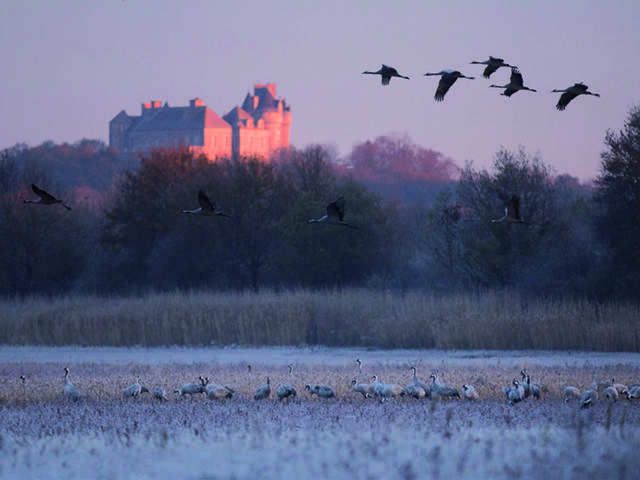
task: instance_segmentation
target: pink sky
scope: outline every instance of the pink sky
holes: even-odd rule
[[[254,82],[276,81],[280,93],[293,106],[292,142],[299,147],[314,142],[336,144],[342,154],[347,153],[356,142],[391,132],[407,133],[419,144],[448,154],[460,165],[471,159],[478,166],[489,166],[494,152],[501,146],[514,148],[520,145],[543,156],[558,172],[568,172],[586,180],[597,173],[606,128],[620,128],[631,105],[640,103],[640,1],[510,1],[406,2],[188,1],[133,0],[101,2],[0,0],[0,57],[4,63],[0,80],[0,148],[22,141],[32,145],[47,140],[72,142],[84,137],[108,140],[108,121],[122,109],[138,115],[141,102],[155,97],[182,106],[197,95],[221,115],[240,102]],[[537,94],[522,92],[507,100],[488,84],[508,82],[508,70],[502,69],[488,81],[481,77],[481,66],[468,65],[471,60],[483,60],[489,55],[501,56],[520,67],[526,84],[541,91]],[[438,79],[420,76],[425,72],[454,67],[478,79],[456,83],[442,104],[432,101]],[[548,92],[554,88],[563,88],[582,80],[603,98],[579,97],[563,113],[555,110],[557,95]],[[377,77],[359,75],[364,69],[377,69],[381,63],[393,65],[412,80],[393,80],[390,87],[381,87]]]

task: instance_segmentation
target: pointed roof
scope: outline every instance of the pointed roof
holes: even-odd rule
[[[205,106],[201,107],[172,107],[166,106],[148,113],[140,118],[132,128],[132,131],[142,132],[144,131],[167,130],[171,131],[182,130],[197,130],[205,128],[230,128],[230,125],[223,120],[212,110]]]
[[[230,125],[211,109],[207,107],[201,107],[205,109],[204,128],[230,128]]]
[[[222,118],[231,125],[236,125],[239,121],[246,125],[248,120],[252,120],[252,116],[248,112],[242,108],[237,106],[230,111]]]
[[[109,122],[114,123],[127,123],[131,121],[132,117],[131,117],[127,114],[125,110],[122,110]]]
[[[265,85],[256,85],[254,90],[256,95],[259,99],[258,110],[274,108],[276,103],[276,99],[274,95],[275,89],[275,85],[271,84]]]
[[[253,100],[254,96],[249,93],[248,92],[242,104],[242,109],[248,112],[253,112],[254,110],[254,105]]]

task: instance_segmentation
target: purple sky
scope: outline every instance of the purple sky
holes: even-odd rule
[[[0,1],[0,57],[4,63],[0,77],[0,148],[19,142],[37,144],[45,140],[75,141],[83,137],[108,139],[108,121],[122,109],[138,115],[141,102],[155,97],[182,106],[197,95],[221,115],[240,102],[254,82],[276,81],[279,92],[293,106],[292,142],[299,147],[312,142],[335,144],[344,155],[358,141],[393,132],[407,133],[419,144],[442,151],[461,165],[471,159],[478,166],[488,166],[497,148],[522,146],[541,155],[559,172],[568,172],[584,179],[597,174],[605,129],[621,127],[631,105],[640,102],[640,1],[517,1],[416,2],[181,1],[137,0],[93,2],[75,1]],[[519,66],[528,85],[542,93],[520,92],[509,100],[487,85],[507,83],[509,71],[501,68],[489,81],[481,78],[481,66],[469,65],[470,60],[483,60],[491,53]],[[437,78],[422,77],[423,72],[455,67],[478,79],[456,83],[442,104],[433,101]],[[557,95],[548,92],[582,80],[603,98],[580,97],[563,112],[554,110]],[[397,79],[383,89],[377,77],[359,75],[365,69],[378,69],[383,62],[412,77],[410,81]]]

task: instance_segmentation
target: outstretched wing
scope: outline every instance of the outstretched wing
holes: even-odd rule
[[[330,219],[337,220],[341,222],[344,220],[345,206],[346,203],[344,197],[339,197],[336,201],[332,202],[327,205],[327,214]]]
[[[496,72],[499,67],[496,63],[491,63],[486,66],[486,67],[483,72],[483,77],[488,78],[495,72]]]
[[[209,198],[202,190],[199,190],[198,195],[198,202],[201,208],[205,211],[214,212],[215,210],[215,205]]]
[[[457,79],[457,77],[450,75],[442,75],[437,88],[434,98],[437,101],[443,101],[446,94],[450,88],[455,82]]]
[[[512,195],[509,201],[508,206],[509,217],[516,220],[520,220],[520,198],[516,195]]]
[[[522,75],[517,68],[512,68],[510,79],[510,83],[521,87],[523,86],[523,77]]]
[[[54,202],[58,200],[55,197],[44,190],[40,188],[34,184],[32,184],[31,187],[33,192],[38,196],[45,202]]]
[[[573,92],[568,91],[564,93],[563,93],[560,98],[556,106],[557,109],[561,111],[565,110],[565,109],[570,102],[575,98],[576,98],[577,94]]]
[[[391,76],[383,74],[382,76],[381,74],[381,79],[382,85],[389,85],[391,78]]]

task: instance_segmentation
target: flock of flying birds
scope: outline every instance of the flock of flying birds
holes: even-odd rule
[[[486,65],[482,75],[487,79],[500,68],[507,67],[511,69],[510,82],[504,85],[491,84],[489,88],[499,88],[504,90],[501,95],[510,97],[519,91],[525,91],[538,92],[536,90],[524,85],[523,77],[517,66],[508,64],[501,58],[490,56],[488,60],[482,61],[472,61],[471,64]],[[441,76],[438,85],[434,98],[439,102],[443,101],[446,94],[458,79],[474,79],[475,77],[463,75],[459,70],[448,69],[433,73],[428,72],[423,76]],[[565,89],[554,89],[551,93],[562,93],[556,107],[560,111],[564,110],[572,100],[581,95],[587,95],[599,97],[600,95],[589,91],[586,84],[579,82]],[[410,77],[399,74],[397,69],[383,64],[378,71],[364,71],[363,74],[380,75],[382,85],[388,85],[393,77],[409,79]]]
[[[488,60],[471,62],[471,64],[486,65],[482,75],[487,78],[504,66],[512,69],[509,83],[502,85],[491,84],[490,87],[504,89],[502,95],[509,97],[521,90],[536,92],[538,91],[524,85],[523,77],[517,66],[508,64],[501,58],[490,56]],[[307,223],[328,223],[357,229],[358,227],[344,221],[346,202],[344,197],[340,197],[326,206],[326,214],[320,217],[309,219]],[[456,70],[443,70],[435,73],[425,72],[424,76],[440,76],[438,86],[434,97],[436,101],[443,101],[446,94],[453,85],[459,78],[468,79],[476,78],[467,76]],[[571,101],[580,95],[601,96],[588,90],[588,86],[583,83],[577,83],[563,90],[557,89],[552,90],[553,93],[562,93],[556,106],[557,110],[564,110]],[[185,214],[231,217],[216,206],[216,205],[201,189],[198,193],[198,201],[199,207],[189,210],[181,210]],[[527,224],[520,215],[520,200],[518,195],[513,195],[505,201],[504,217],[492,220],[494,222],[503,222]],[[24,203],[47,205],[61,204],[66,210],[71,210],[70,206],[38,186],[32,183],[32,190],[39,198],[31,200],[24,200]],[[408,79],[410,77],[399,74],[397,69],[383,64],[378,71],[364,71],[363,74],[380,75],[382,85],[389,85],[393,77]]]
[[[346,199],[342,196],[336,200],[329,203],[326,207],[325,214],[317,218],[308,219],[306,223],[315,224],[327,224],[347,227],[358,230],[359,227],[345,221]],[[191,215],[232,217],[217,206],[208,196],[204,191],[199,190],[197,199],[199,207],[187,210],[182,210],[181,213]],[[518,195],[512,195],[506,203],[503,216],[492,220],[493,223],[500,223],[504,222],[531,225],[523,219],[520,213],[520,200]],[[32,183],[32,190],[39,197],[36,199],[25,199],[23,203],[45,205],[52,205],[61,204],[68,210],[72,208],[62,201],[36,185]],[[454,205],[451,211],[446,212],[453,221],[459,221],[461,207],[458,205]]]
[[[464,384],[460,390],[443,382],[437,369],[430,375],[428,384],[418,378],[416,366],[411,366],[412,380],[405,386],[380,381],[377,375],[373,375],[368,382],[359,382],[358,378],[362,373],[362,360],[356,359],[357,368],[356,375],[351,381],[351,393],[361,395],[364,399],[375,398],[381,401],[401,397],[410,397],[418,399],[465,399],[471,401],[480,400],[480,395],[474,385]],[[577,400],[581,409],[591,407],[601,398],[610,401],[617,401],[622,397],[632,400],[640,400],[640,384],[626,385],[612,381],[593,382],[591,386],[582,390],[574,386],[565,386],[562,392],[563,400],[567,402]],[[197,382],[186,383],[172,391],[179,398],[201,394],[211,400],[223,400],[233,398],[236,393],[234,389],[226,385],[211,382],[209,377],[199,376]],[[530,397],[537,400],[541,399],[546,387],[532,381],[527,369],[521,369],[521,379],[514,378],[510,385],[503,387],[502,392],[507,402],[511,405],[521,402]],[[134,383],[123,390],[122,395],[126,398],[137,398],[146,392],[161,402],[169,400],[166,390],[159,384],[150,389],[142,385],[141,380],[137,379]],[[281,401],[297,397],[296,379],[293,373],[293,364],[288,364],[289,382],[281,383],[275,390],[275,397]],[[71,381],[69,367],[64,367],[63,399],[77,401],[85,397],[77,386]],[[303,389],[311,396],[327,399],[336,398],[335,390],[330,386],[322,384],[306,384]],[[268,399],[272,394],[271,381],[268,376],[265,383],[256,389],[252,398],[257,401]],[[20,375],[25,401],[27,388],[25,375]],[[247,373],[251,374],[252,366],[247,364]]]

